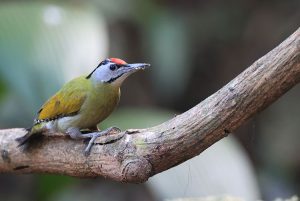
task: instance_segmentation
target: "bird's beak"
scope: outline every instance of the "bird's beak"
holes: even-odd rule
[[[117,73],[115,78],[112,79],[116,85],[120,86],[127,77],[133,73],[138,72],[136,71],[142,70],[150,66],[150,64],[142,63],[135,63],[133,64],[127,64],[121,65],[116,72]]]
[[[135,63],[133,64],[127,64],[122,67],[122,71],[124,71],[124,73],[130,73],[128,72],[132,73],[135,72],[139,70],[143,70],[147,68],[148,67],[150,67],[150,64],[144,63]]]

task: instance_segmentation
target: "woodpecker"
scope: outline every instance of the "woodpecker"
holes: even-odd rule
[[[32,127],[28,129],[25,135],[16,139],[19,147],[29,144],[33,138],[45,132],[49,133],[62,132],[68,135],[73,139],[90,139],[84,151],[84,155],[88,156],[95,140],[100,136],[104,135],[114,130],[120,131],[117,127],[111,127],[100,132],[96,126],[113,112],[119,101],[120,97],[120,88],[124,80],[130,75],[138,71],[150,66],[150,64],[140,63],[129,64],[118,58],[110,58],[103,61],[87,76],[81,76],[72,80],[67,83],[54,95],[44,103],[42,107],[38,111]],[[83,133],[82,131],[87,129],[93,132]]]

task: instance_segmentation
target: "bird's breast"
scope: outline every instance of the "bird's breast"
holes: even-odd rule
[[[82,125],[79,127],[85,127],[94,126],[102,121],[111,114],[117,105],[119,101],[120,97],[120,88],[116,89],[111,87],[101,87],[93,90],[92,89],[90,93],[87,98],[87,99],[79,113]]]

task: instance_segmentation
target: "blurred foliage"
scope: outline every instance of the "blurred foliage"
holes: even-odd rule
[[[77,182],[78,184],[78,179],[73,178],[71,177],[55,175],[41,175],[37,177],[37,187],[38,185],[37,194],[37,200],[43,201],[47,201],[50,200],[55,196],[63,191],[64,191],[64,189],[71,185],[76,185]]]
[[[1,79],[0,80],[0,103],[4,97],[5,97],[7,92],[7,88],[4,81]]]
[[[6,84],[8,91],[7,97],[2,104],[3,109],[0,114],[1,124],[8,126],[21,126],[30,125],[35,114],[31,111],[37,111],[38,107],[52,94],[59,89],[65,81],[92,70],[96,66],[99,61],[99,57],[104,57],[107,51],[107,38],[104,24],[91,7],[87,6],[82,7],[36,3],[4,3],[0,8],[0,25],[1,29],[0,34],[0,70],[2,81]],[[22,113],[24,117],[29,117],[28,120],[14,118]]]
[[[173,117],[175,115],[171,113],[172,112],[156,108],[138,108],[134,107],[130,108],[126,107],[128,108],[119,109],[110,116],[99,125],[101,128],[105,128],[117,125],[121,130],[125,130],[131,128],[142,128],[151,127],[159,124]]]
[[[0,127],[30,127],[35,113],[44,101],[61,87],[63,83],[78,75],[90,72],[100,60],[108,56],[121,57],[128,61],[144,61],[152,64],[151,70],[131,77],[123,86],[122,91],[121,107],[99,126],[103,128],[114,125],[123,129],[153,126],[173,116],[174,111],[178,113],[185,111],[215,91],[258,58],[278,44],[299,26],[300,12],[300,0],[275,1],[267,0],[262,1],[248,0],[213,1],[153,0],[136,0],[114,1],[98,0],[54,1],[42,0],[44,1],[0,1]],[[300,97],[299,88],[295,88],[278,102],[237,132],[237,136],[248,152],[257,170],[263,196],[269,201],[277,196],[286,197],[300,190],[300,163],[298,155],[299,130],[297,105]],[[22,196],[39,200],[54,199],[67,188],[71,188],[80,180],[59,176],[41,176],[28,179],[26,189],[16,185],[19,177],[3,177],[0,183],[5,190],[11,186]],[[28,185],[33,183],[37,188],[30,189]],[[4,200],[10,200],[7,193]],[[11,195],[12,200],[16,200],[15,195]],[[121,194],[130,197],[132,194]],[[3,181],[9,180],[8,184]]]

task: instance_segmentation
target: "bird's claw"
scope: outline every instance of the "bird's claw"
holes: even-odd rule
[[[117,127],[111,127],[103,131],[91,133],[89,133],[90,137],[90,139],[87,146],[86,147],[84,151],[84,154],[86,157],[90,155],[91,149],[94,144],[95,140],[99,137],[105,135],[111,135],[112,131],[113,133],[114,134],[122,132],[120,131],[122,130]]]

